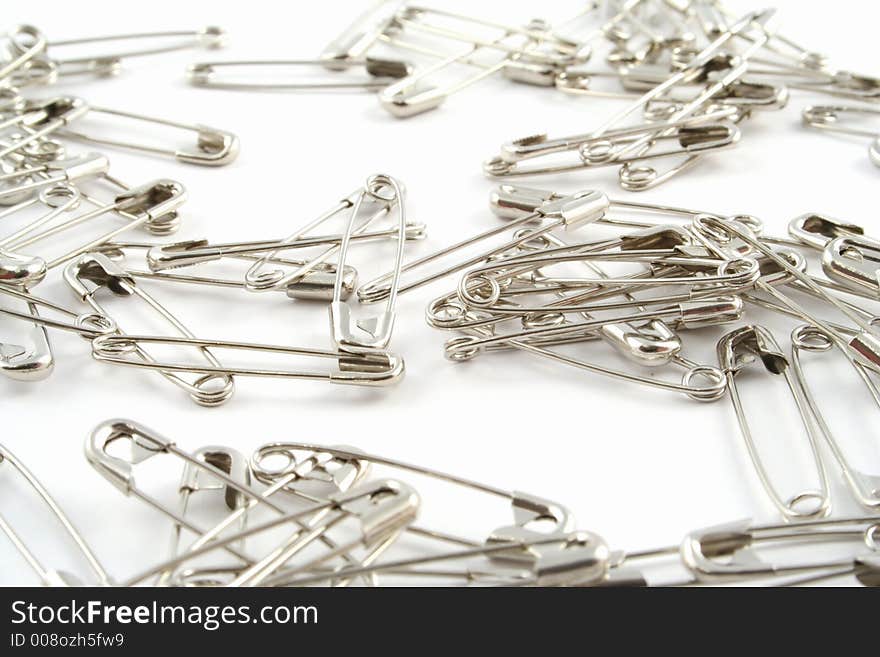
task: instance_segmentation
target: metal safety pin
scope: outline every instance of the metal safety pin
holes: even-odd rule
[[[103,155],[96,153],[85,153],[78,156],[47,163],[19,168],[7,173],[0,174],[0,200],[11,196],[16,197],[29,192],[66,183],[73,183],[83,179],[104,175],[109,171],[109,160]],[[29,180],[13,187],[5,186],[6,181],[24,178]]]
[[[544,135],[538,135],[518,140],[502,146],[501,155],[484,162],[484,172],[491,177],[510,177],[552,174],[606,166],[613,166],[678,155],[691,155],[700,152],[734,146],[740,140],[740,131],[734,124],[725,122],[709,122],[711,115],[704,115],[697,119],[689,118],[664,126],[662,134],[639,150],[627,155],[630,146],[645,135],[657,135],[661,131],[656,124],[647,124],[608,131],[599,136],[583,135],[550,140]],[[576,151],[577,161],[544,165],[522,166],[520,162],[558,153]],[[654,145],[674,141],[677,145],[661,150],[653,150]],[[716,113],[721,117],[730,114],[727,110]]]
[[[332,300],[336,274],[335,265],[321,264],[314,267],[300,279],[277,291],[285,293],[290,299],[321,300],[328,301]],[[124,266],[126,272],[136,279],[143,278],[173,283],[207,285],[248,290],[242,277],[222,278],[215,276],[203,276],[174,272],[162,271],[156,272],[149,269],[136,269],[126,262]],[[95,249],[113,260],[123,262],[126,257],[125,251],[131,249],[150,250],[156,248],[154,244],[131,242],[111,242]],[[353,267],[345,267],[344,272],[342,298],[347,299],[355,290],[357,274]],[[294,260],[276,257],[269,260],[271,264],[288,267],[302,268],[308,263],[304,260]],[[234,259],[252,263],[258,260],[257,256],[242,254],[225,256]]]
[[[830,503],[827,474],[820,458],[809,402],[804,399],[795,377],[789,367],[789,362],[771,333],[763,327],[753,325],[741,327],[723,336],[716,345],[721,369],[726,375],[732,403],[748,453],[763,487],[774,504],[781,512],[786,521],[822,517],[830,511]],[[782,375],[796,404],[807,437],[820,487],[816,490],[803,490],[788,498],[782,498],[773,482],[757,449],[736,383],[736,375],[756,359],[760,361],[767,373],[773,375]]]
[[[66,127],[57,133],[62,136],[101,145],[145,152],[173,158],[180,162],[205,166],[224,166],[235,160],[238,154],[240,145],[238,137],[230,132],[198,124],[191,124],[124,111],[94,106],[89,106],[88,117],[97,114],[102,114],[176,128],[195,133],[197,139],[194,148],[173,149],[99,137]]]
[[[277,256],[278,252],[284,249],[284,245],[297,242],[303,239],[316,228],[346,210],[351,210],[364,194],[363,188],[358,188],[327,211],[279,242],[278,248],[271,250],[254,263],[245,274],[245,282],[247,289],[257,292],[284,288],[300,280],[311,271],[320,265],[324,264],[339,251],[340,244],[334,244],[293,271],[285,274],[282,270],[266,270],[269,261]],[[352,237],[365,233],[375,220],[391,211],[391,203],[377,196],[371,195],[369,200],[378,204],[378,208],[362,220],[357,227],[350,232]]]
[[[46,49],[50,60],[60,68],[73,65],[79,65],[75,72],[80,73],[93,68],[99,72],[106,71],[111,64],[115,70],[121,59],[164,53],[196,47],[218,48],[223,45],[225,38],[225,31],[215,26],[209,26],[202,29],[135,33],[56,40],[49,40]],[[142,39],[177,39],[177,43],[140,49],[68,58],[58,58],[54,56],[59,49],[69,46],[117,41],[125,42]]]
[[[400,280],[406,234],[406,217],[404,191],[401,185],[394,177],[378,174],[369,178],[350,213],[349,220],[339,247],[339,259],[333,297],[329,307],[329,314],[333,340],[339,350],[354,353],[369,353],[387,348],[390,342],[395,320],[396,301]],[[398,226],[397,245],[387,303],[382,314],[357,320],[353,316],[351,306],[342,300],[344,269],[357,215],[366,196],[377,198],[395,208],[398,215]],[[392,195],[386,194],[389,189]]]
[[[683,541],[680,547],[681,559],[692,574],[701,582],[715,582],[762,577],[775,577],[803,572],[828,570],[838,568],[843,564],[852,563],[852,559],[831,561],[810,561],[792,564],[768,562],[762,559],[756,550],[760,544],[765,542],[782,544],[815,541],[854,539],[864,541],[872,551],[877,551],[880,516],[807,520],[796,525],[774,525],[754,526],[750,520],[742,520],[691,532]]]
[[[213,244],[205,240],[190,240],[169,244],[153,246],[147,254],[147,263],[152,271],[160,271],[180,267],[187,267],[228,257],[253,254],[269,251],[275,252],[317,246],[342,244],[345,234],[323,236],[311,236],[292,241],[283,239]],[[352,242],[365,242],[399,237],[399,228],[359,233],[350,237]],[[405,240],[422,240],[426,235],[426,225],[421,223],[405,222]],[[349,266],[345,266],[346,272],[354,270]]]
[[[840,444],[835,438],[823,415],[805,375],[801,357],[803,352],[828,352],[838,345],[819,329],[808,325],[796,328],[792,333],[792,364],[795,376],[818,429],[822,435],[839,465],[849,488],[860,504],[872,508],[880,507],[880,476],[867,474],[859,471],[849,462]],[[869,391],[876,404],[880,405],[880,390],[862,366],[841,349],[841,353],[845,356]]]
[[[77,333],[86,339],[90,340],[100,335],[111,333],[117,330],[114,321],[105,315],[98,313],[91,313],[79,314],[69,309],[42,298],[36,296],[22,287],[0,284],[0,295],[4,294],[26,302],[29,306],[46,308],[70,319],[66,321],[56,320],[41,316],[33,312],[29,313],[16,311],[0,304],[0,313],[38,324],[45,327]]]
[[[101,336],[92,341],[93,356],[96,360],[134,367],[157,370],[161,373],[168,372],[203,374],[207,378],[241,376],[266,377],[318,380],[325,380],[332,383],[367,386],[382,386],[394,384],[401,379],[404,373],[404,361],[390,352],[377,350],[373,353],[345,353],[306,348],[231,341],[202,339],[191,337],[171,337],[117,334]],[[141,352],[141,344],[154,344],[174,346],[188,346],[204,350],[233,350],[257,354],[272,353],[277,355],[314,357],[335,360],[336,367],[325,372],[261,367],[185,364],[177,362],[162,362],[133,357]]]
[[[246,60],[201,62],[188,66],[187,73],[188,81],[195,86],[220,89],[272,90],[335,89],[355,89],[375,91],[411,74],[412,70],[408,63],[394,59],[367,57],[362,60],[334,61],[332,68],[323,60]],[[359,78],[342,76],[338,73],[331,73],[315,80],[282,77],[277,73],[292,69],[321,66],[332,71],[347,71],[362,67],[367,77]],[[242,69],[248,71],[246,76],[231,76],[224,78],[217,69]],[[278,76],[278,80],[267,81],[255,76],[255,70],[263,69]]]
[[[471,237],[404,265],[399,270],[400,275],[440,259],[461,249],[527,224],[545,222],[527,235],[511,241],[433,274],[428,275],[411,283],[399,284],[396,288],[398,294],[416,289],[453,273],[461,271],[547,232],[557,228],[574,229],[602,218],[611,202],[603,193],[592,190],[585,190],[571,195],[546,200],[531,212],[522,215],[506,224]],[[392,287],[389,281],[399,275],[397,271],[384,274],[361,285],[356,292],[361,303],[375,303],[390,297]]]
[[[187,193],[181,184],[168,179],[160,179],[127,190],[117,195],[111,203],[106,204],[100,203],[81,193],[79,197],[95,205],[94,209],[36,234],[17,240],[11,244],[6,244],[7,248],[20,250],[42,240],[75,227],[81,224],[111,212],[119,214],[128,219],[125,224],[61,255],[48,262],[46,266],[50,269],[66,263],[105,244],[125,232],[141,225],[146,225],[154,232],[164,233],[172,229],[176,229],[177,219],[176,212],[186,199]],[[34,222],[27,228],[29,233],[33,227],[41,225],[48,218],[44,217]]]
[[[368,51],[380,36],[388,30],[400,10],[405,4],[405,0],[372,0],[369,7],[349,26],[323,49],[320,55],[320,60],[327,69],[334,70],[345,69],[350,61],[363,59]]]
[[[100,315],[107,316],[106,312],[94,296],[104,288],[114,295],[126,297],[137,296],[149,306],[175,330],[185,338],[192,339],[194,335],[153,297],[139,287],[133,278],[103,254],[90,252],[71,263],[64,271],[64,279],[81,301],[86,302]],[[186,391],[197,404],[208,407],[220,405],[228,400],[234,392],[234,381],[206,347],[196,348],[213,370],[191,383],[169,370],[159,369],[159,373],[171,382]],[[156,363],[151,356],[135,344],[130,350],[143,362],[149,364]],[[117,335],[124,336],[117,326]]]
[[[872,141],[869,148],[869,155],[873,164],[880,167],[880,122],[875,130],[859,129],[839,124],[842,115],[871,116],[880,119],[880,109],[869,107],[839,106],[810,106],[803,110],[803,124],[809,127],[850,135],[870,137]]]
[[[27,469],[25,465],[0,443],[0,469],[5,464],[17,471],[20,475],[37,494],[55,517],[87,563],[97,579],[97,585],[108,586],[112,584],[111,579],[81,534],[75,527],[41,482]],[[82,586],[82,582],[75,576],[69,573],[45,568],[8,523],[0,514],[0,529],[38,575],[45,586]]]

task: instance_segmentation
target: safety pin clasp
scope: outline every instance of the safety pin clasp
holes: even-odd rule
[[[112,419],[99,424],[88,436],[85,443],[85,456],[89,463],[111,483],[125,495],[129,495],[135,488],[133,466],[143,462],[157,454],[166,453],[174,445],[173,441],[160,436],[143,425],[129,420]],[[117,455],[117,447],[113,444],[123,442],[126,449],[123,455]]]
[[[15,380],[28,382],[43,380],[51,374],[54,368],[54,358],[48,338],[46,327],[35,323],[30,332],[30,346],[0,342],[0,370],[8,377]],[[35,313],[36,309],[31,305],[31,312]]]
[[[864,230],[861,226],[844,222],[822,214],[814,213],[807,213],[790,220],[788,227],[788,231],[791,236],[804,244],[817,249],[824,249],[827,244],[838,237],[847,236],[864,236]]]
[[[39,283],[44,279],[48,271],[46,261],[39,257],[20,254],[0,248],[0,284],[24,286],[30,287]]]
[[[105,288],[118,296],[130,296],[136,283],[133,277],[129,274],[118,264],[102,253],[87,253],[75,260],[65,268],[64,278],[81,301],[86,301],[100,289]]]
[[[224,501],[229,510],[234,511],[245,506],[249,498],[239,489],[233,487],[217,478],[212,472],[187,461],[184,466],[180,484],[180,490],[189,493],[205,490],[222,490],[224,494]],[[221,471],[244,486],[250,486],[250,471],[248,459],[238,451],[222,446],[205,446],[193,452],[193,458],[203,462]]]
[[[880,243],[869,238],[857,236],[836,237],[826,245],[822,254],[822,268],[826,275],[850,289],[871,295],[873,298],[880,299]]]

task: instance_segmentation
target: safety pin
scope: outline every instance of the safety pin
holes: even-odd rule
[[[797,380],[789,368],[789,362],[771,333],[761,326],[752,325],[739,328],[723,336],[717,343],[717,351],[721,370],[725,373],[732,402],[746,447],[760,481],[768,495],[787,521],[824,516],[830,511],[830,503],[827,475],[819,455],[816,435],[812,420],[813,415],[807,400],[803,399]],[[782,497],[773,483],[756,447],[736,383],[735,375],[757,359],[759,359],[767,373],[773,375],[782,375],[797,406],[811,451],[819,483],[819,490],[804,490],[787,499]]]
[[[801,361],[801,352],[827,352],[838,345],[819,329],[808,325],[796,328],[792,333],[792,362],[795,376],[817,426],[838,463],[849,488],[860,504],[872,508],[880,507],[880,476],[863,473],[854,468],[847,459],[842,448],[835,438],[824,417],[808,384]],[[852,360],[844,350],[840,350],[850,363],[865,385],[876,403],[880,406],[880,389],[870,377],[862,365]]]
[[[252,81],[253,69],[272,71],[322,66],[327,69],[327,62],[323,60],[249,60],[201,62],[190,65],[187,71],[188,80],[195,86],[222,89],[270,90],[297,89],[357,89],[372,91],[384,88],[396,80],[402,79],[411,74],[412,69],[408,63],[394,59],[367,57],[362,60],[333,61],[332,71],[338,71],[363,68],[367,78],[340,78],[338,73],[329,75],[316,80],[264,82]],[[248,70],[248,77],[225,79],[218,74],[218,69],[234,69],[240,68]]]
[[[245,282],[247,289],[257,292],[285,288],[298,281],[315,268],[323,264],[339,251],[340,244],[334,244],[293,271],[286,274],[280,270],[265,270],[269,260],[276,257],[279,251],[283,249],[285,244],[294,243],[306,237],[311,231],[340,213],[352,209],[365,192],[363,188],[358,188],[327,211],[300,228],[280,242],[278,248],[271,250],[254,263],[245,274]],[[378,209],[366,217],[351,233],[352,237],[365,233],[375,220],[390,211],[391,206],[390,202],[374,194],[369,194],[369,200],[378,204]]]
[[[0,465],[7,464],[15,470],[38,495],[60,524],[85,560],[96,577],[98,585],[108,586],[112,583],[109,576],[85,540],[47,490],[22,462],[0,443]],[[38,575],[45,586],[81,586],[82,582],[72,574],[52,569],[46,569],[26,546],[23,541],[14,531],[8,522],[0,514],[0,530],[7,536],[14,546]]]
[[[8,173],[0,174],[0,185],[8,180],[27,178],[31,180],[14,187],[0,187],[0,200],[11,196],[15,197],[30,191],[66,183],[72,183],[85,179],[106,174],[109,170],[109,160],[103,155],[96,153],[85,153],[78,156],[38,165],[18,168]],[[41,176],[36,179],[31,179],[35,176]]]
[[[134,367],[158,370],[160,373],[171,372],[202,374],[207,378],[241,376],[323,380],[339,384],[370,386],[384,386],[396,383],[404,375],[404,361],[390,352],[378,350],[374,353],[350,353],[276,345],[203,339],[192,337],[172,337],[116,334],[101,336],[92,341],[93,356],[96,360]],[[141,344],[156,344],[174,346],[190,346],[205,350],[233,350],[257,353],[272,353],[285,355],[324,358],[336,361],[336,367],[326,372],[267,368],[188,364],[131,358],[132,354],[141,354]]]
[[[283,239],[217,244],[211,244],[206,240],[191,240],[152,247],[147,255],[147,262],[151,270],[155,272],[180,267],[186,267],[227,257],[253,254],[268,251],[278,252],[282,250],[305,248],[316,246],[341,244],[344,238],[344,234],[304,237],[294,241]],[[350,237],[352,242],[365,242],[397,237],[399,233],[398,228],[359,233]],[[421,223],[405,222],[405,240],[422,240],[426,235],[426,226]],[[354,267],[346,266],[345,271],[352,271]]]
[[[505,144],[500,155],[484,162],[484,172],[491,177],[511,177],[553,174],[605,166],[616,166],[651,159],[680,155],[691,156],[698,153],[734,146],[739,141],[741,133],[735,125],[726,122],[706,123],[707,114],[698,119],[688,118],[670,125],[661,135],[656,124],[647,124],[606,132],[598,137],[583,135],[560,139],[548,140],[545,135],[536,135]],[[527,167],[520,165],[521,161],[574,150],[577,155],[577,161]],[[653,139],[631,155],[625,155],[630,145],[641,139],[643,135],[656,135]],[[675,146],[660,150],[654,150],[654,145],[674,142]],[[730,115],[726,109],[718,114]]]
[[[230,132],[198,124],[191,124],[129,112],[90,105],[88,114],[102,114],[176,128],[195,133],[197,138],[195,148],[171,149],[93,136],[70,128],[64,128],[58,132],[62,136],[101,145],[140,151],[173,158],[180,162],[206,166],[224,166],[235,160],[238,154],[240,146],[238,137]]]
[[[157,54],[198,47],[213,49],[222,47],[225,37],[225,31],[215,26],[209,26],[198,30],[184,30],[122,34],[47,41],[47,52],[51,61],[60,68],[65,66],[78,65],[86,67],[77,69],[77,74],[92,68],[99,71],[106,70],[107,66],[118,66],[121,59]],[[117,41],[127,41],[158,38],[165,39],[179,39],[178,43],[133,50],[61,59],[54,57],[56,51],[66,46]]]
[[[52,221],[58,217],[79,207],[82,195],[74,185],[62,183],[43,188],[39,193],[0,212],[0,219],[9,216],[35,205],[41,204],[49,209],[47,213],[31,221],[12,233],[0,239],[0,249],[15,243],[41,226]]]
[[[73,97],[58,97],[46,100],[28,102],[23,113],[0,122],[0,130],[16,126],[27,127],[27,134],[7,145],[0,147],[0,158],[4,158],[13,153],[41,139],[82,116],[88,111],[88,105],[81,99]]]
[[[185,338],[194,338],[193,334],[153,297],[139,287],[133,278],[103,254],[89,253],[80,257],[65,268],[64,278],[76,295],[101,315],[108,315],[94,296],[104,288],[116,296],[128,297],[138,296],[172,327]],[[229,399],[234,391],[234,382],[207,347],[197,347],[201,354],[214,370],[191,383],[169,370],[159,369],[159,373],[171,382],[186,391],[197,404],[208,407],[220,405]],[[129,346],[142,362],[153,365],[156,361],[136,344]],[[124,335],[117,327],[117,334]]]
[[[178,490],[179,494],[179,516],[186,517],[190,501],[193,495],[207,492],[220,497],[227,509],[233,512],[243,509],[249,501],[247,496],[240,490],[232,487],[219,480],[209,472],[194,466],[188,460],[184,465]],[[235,449],[219,446],[207,446],[194,451],[191,455],[197,460],[201,460],[222,471],[239,482],[242,487],[250,489],[251,483],[250,471],[246,457]],[[180,552],[180,544],[183,527],[174,521],[169,558],[175,558]],[[167,584],[173,575],[173,571],[166,571],[158,577],[157,585]],[[239,530],[244,529],[247,523],[247,513],[241,513],[239,519],[238,525]]]
[[[336,274],[335,265],[319,264],[298,280],[279,290],[284,292],[291,299],[321,300],[328,301],[332,300]],[[215,276],[201,276],[163,271],[157,272],[147,269],[137,270],[125,262],[124,269],[131,277],[156,280],[174,283],[193,284],[233,288],[244,290],[248,289],[242,278],[219,278]],[[131,249],[152,250],[157,245],[131,242],[112,242],[99,247],[98,251],[115,261],[122,261],[126,258],[125,251]],[[345,267],[341,298],[346,299],[355,291],[357,272],[353,267]],[[304,260],[293,260],[275,257],[269,263],[290,267],[303,267],[308,263]],[[223,256],[252,263],[259,257],[246,254]]]
[[[117,195],[110,204],[99,203],[80,193],[79,197],[95,205],[94,209],[37,234],[15,242],[7,247],[19,250],[44,239],[111,212],[117,213],[129,220],[122,226],[112,230],[48,262],[46,266],[50,269],[66,263],[105,244],[125,232],[141,225],[147,225],[152,231],[162,233],[176,228],[177,220],[176,212],[186,199],[187,193],[181,184],[168,179],[160,179],[127,190]],[[27,227],[28,232],[48,219],[43,217]]]
[[[836,540],[856,538],[864,541],[870,549],[876,551],[880,516],[868,516],[805,521],[794,525],[775,525],[753,526],[750,520],[742,520],[691,532],[681,544],[680,551],[682,560],[692,574],[701,582],[713,582],[761,577],[775,577],[802,572],[819,571],[837,568],[852,561],[809,562],[788,564],[764,561],[755,550],[762,542],[777,543]]]
[[[413,282],[396,285],[397,295],[415,289],[453,273],[461,271],[525,242],[557,228],[573,229],[602,218],[611,202],[603,193],[592,190],[585,190],[568,196],[551,198],[543,202],[531,212],[524,214],[504,225],[481,233],[401,266],[400,270],[384,274],[361,285],[356,292],[361,303],[374,303],[389,298],[392,286],[388,281],[400,275],[444,257],[461,249],[527,224],[545,222],[528,235],[518,238],[445,269],[438,273],[427,275]]]
[[[880,167],[880,124],[876,130],[859,129],[838,125],[842,115],[874,116],[880,118],[880,109],[865,107],[843,106],[810,106],[803,110],[803,124],[809,127],[850,135],[870,137],[872,141],[869,148],[869,155],[873,164]]]
[[[30,25],[17,25],[7,36],[10,43],[10,51],[12,59],[0,66],[0,82],[3,82],[19,69],[25,66],[44,53],[47,45],[47,40],[40,30]]]
[[[785,272],[814,296],[832,305],[859,328],[843,333],[836,330],[827,323],[817,318],[792,299],[759,278],[755,287],[769,294],[789,308],[803,320],[822,330],[842,346],[861,363],[875,371],[880,371],[880,339],[873,333],[873,326],[844,302],[828,292],[797,267],[757,239],[745,225],[711,216],[707,215],[694,218],[693,235],[708,248],[714,248],[722,256],[726,250],[719,247],[716,242],[735,238],[746,247],[761,254]]]
[[[339,247],[339,259],[333,297],[329,307],[329,313],[333,340],[339,350],[352,353],[367,353],[388,348],[394,325],[397,294],[400,280],[406,234],[406,217],[404,192],[402,186],[395,178],[382,174],[375,174],[366,181],[363,194],[359,195],[350,213],[349,220]],[[344,270],[355,221],[366,195],[377,198],[397,208],[398,218],[397,246],[392,273],[388,298],[385,309],[381,314],[358,320],[353,317],[351,306],[342,300]],[[390,197],[381,190],[390,188],[392,193]]]

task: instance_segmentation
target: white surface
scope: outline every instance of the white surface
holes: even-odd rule
[[[49,381],[30,385],[2,380],[3,440],[47,485],[114,575],[121,578],[164,555],[169,523],[135,501],[125,499],[96,474],[82,456],[82,440],[97,422],[115,416],[139,420],[191,450],[208,443],[229,444],[246,453],[266,441],[288,439],[347,444],[509,488],[529,491],[570,506],[583,528],[599,532],[616,548],[636,549],[677,542],[690,529],[748,516],[770,521],[776,517],[747,460],[728,399],[705,405],[672,394],[628,385],[517,354],[487,354],[467,364],[453,364],[441,356],[445,335],[423,322],[424,304],[453,285],[450,279],[401,298],[393,348],[406,359],[407,376],[398,387],[371,391],[317,382],[239,379],[235,398],[219,409],[202,409],[157,375],[95,363],[80,337],[53,333],[58,367]],[[360,3],[190,3],[155,0],[132,11],[117,2],[52,3],[52,9],[19,3],[4,10],[3,23],[31,22],[52,38],[124,31],[221,25],[229,31],[229,46],[220,52],[188,51],[128,62],[119,78],[57,87],[101,105],[223,127],[239,134],[243,151],[235,164],[214,171],[108,149],[116,174],[130,182],[164,176],[181,180],[190,193],[179,238],[206,237],[216,241],[278,237],[326,209],[374,172],[388,172],[408,185],[410,218],[428,223],[429,239],[407,252],[413,257],[498,224],[485,203],[494,183],[481,174],[481,164],[502,142],[540,130],[560,135],[589,129],[620,106],[491,79],[452,98],[442,109],[403,121],[392,119],[369,94],[239,93],[190,88],[182,77],[185,65],[195,60],[314,56],[356,13]],[[792,216],[816,210],[875,228],[878,170],[868,161],[866,144],[801,129],[799,111],[813,99],[794,91],[789,108],[748,121],[740,145],[654,191],[634,196],[619,190],[614,171],[537,180],[539,185],[564,190],[597,187],[613,195],[716,211],[755,213],[777,234]],[[199,336],[328,347],[326,310],[277,296],[145,284]],[[784,34],[829,54],[838,66],[876,74],[875,38],[880,12],[878,4],[843,0],[832,5],[776,0]],[[2,509],[48,566],[65,564],[52,543],[61,534],[4,480]],[[426,494],[426,505],[444,527],[486,532],[487,520]],[[533,4],[494,1],[446,3],[515,22],[532,17]],[[29,584],[37,581],[4,541],[0,541],[0,584]],[[827,385],[821,388],[853,416],[851,427],[864,427],[872,421],[866,397],[849,405]],[[714,364],[713,341],[721,332],[711,332],[687,351],[696,360]],[[37,292],[71,305],[75,302],[56,275]],[[833,468],[835,514],[855,511]],[[560,1],[540,5],[549,19],[566,16],[575,3]],[[794,425],[780,421],[774,443],[790,433]],[[167,482],[176,482],[179,465],[170,458]],[[775,415],[755,415],[755,422],[776,422]],[[756,8],[753,2],[736,1],[735,10]],[[119,303],[120,313],[140,312]]]

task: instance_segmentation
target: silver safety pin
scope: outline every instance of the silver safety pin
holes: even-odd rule
[[[363,59],[379,37],[387,31],[395,19],[398,13],[405,5],[405,0],[371,0],[369,7],[361,14],[337,37],[330,42],[322,51],[320,55],[320,60],[327,69],[337,70],[346,68],[350,61]]]
[[[367,353],[388,348],[394,325],[397,293],[399,288],[406,234],[406,219],[404,190],[400,183],[391,176],[376,173],[366,181],[363,192],[358,198],[351,210],[348,223],[339,246],[339,259],[334,287],[334,295],[329,307],[330,323],[334,342],[341,351],[356,353]],[[387,303],[383,312],[375,316],[358,320],[353,317],[351,306],[342,300],[344,269],[350,244],[352,240],[355,221],[364,199],[368,196],[397,209],[398,218],[397,245]]]
[[[20,250],[40,241],[112,212],[119,214],[128,220],[125,224],[89,241],[48,262],[46,266],[50,269],[66,263],[105,244],[127,231],[145,224],[151,231],[161,234],[176,230],[178,222],[177,211],[187,198],[186,190],[177,182],[167,179],[160,179],[146,184],[131,188],[117,195],[111,203],[103,204],[71,189],[45,193],[67,200],[59,205],[58,199],[46,199],[49,206],[56,208],[47,215],[33,222],[26,227],[27,234],[59,214],[62,207],[71,208],[81,199],[95,205],[95,209],[74,217],[34,235],[25,235],[11,243],[4,242],[5,248]]]
[[[64,278],[75,294],[102,316],[108,315],[95,297],[100,290],[105,289],[117,296],[129,297],[138,296],[184,338],[193,339],[193,334],[163,306],[153,297],[138,286],[133,278],[102,253],[89,253],[80,257],[65,268]],[[197,404],[208,407],[220,405],[228,400],[234,392],[234,382],[207,347],[196,348],[213,370],[190,383],[171,371],[157,368],[164,377],[188,393]],[[129,344],[130,350],[144,363],[152,364],[156,361],[139,346]],[[116,335],[124,336],[117,324]]]
[[[191,124],[124,111],[90,105],[88,115],[101,114],[176,128],[195,133],[196,139],[194,147],[172,149],[100,137],[67,127],[57,132],[61,136],[100,145],[140,151],[173,158],[180,162],[205,166],[224,166],[235,160],[238,154],[240,145],[238,137],[230,132],[198,124]]]
[[[823,250],[833,239],[844,236],[865,236],[864,229],[858,225],[844,222],[825,215],[814,213],[807,213],[790,220],[788,227],[788,234],[799,242],[816,250]]]
[[[48,491],[30,470],[4,446],[0,443],[0,472],[6,466],[14,469],[38,495],[63,528],[91,569],[97,580],[99,586],[108,586],[112,584],[110,577],[86,541]],[[38,575],[45,586],[81,586],[82,582],[72,574],[52,569],[46,569],[4,518],[0,514],[0,529]]]
[[[880,166],[880,121],[875,129],[870,130],[846,126],[846,117],[874,117],[880,120],[880,109],[869,107],[841,106],[810,106],[803,110],[803,124],[809,127],[843,134],[868,137],[872,139],[869,148],[869,155],[873,165]],[[843,126],[839,123],[844,120]]]
[[[792,364],[795,376],[818,429],[822,435],[839,465],[849,488],[860,504],[872,508],[880,507],[880,476],[867,474],[856,469],[847,459],[843,449],[828,425],[807,380],[802,363],[802,354],[806,352],[818,353],[831,351],[835,347],[840,348],[833,340],[817,328],[808,325],[796,328],[792,333]],[[875,402],[880,406],[880,390],[862,365],[850,358],[846,351],[840,349],[841,353],[845,356],[867,388]]]
[[[345,234],[304,237],[296,240],[282,239],[216,244],[212,244],[205,240],[191,240],[152,247],[147,255],[147,262],[151,270],[155,272],[181,267],[187,267],[197,264],[234,256],[255,254],[267,251],[277,252],[308,247],[341,244]],[[351,236],[350,240],[356,242],[364,242],[398,237],[399,228],[378,231],[364,232]],[[405,240],[422,240],[426,235],[425,224],[408,222],[405,225]],[[345,266],[345,272],[354,271],[353,267]]]
[[[406,62],[385,58],[367,57],[363,60],[334,61],[330,73],[316,79],[285,76],[286,71],[312,67],[323,67],[326,73],[327,63],[323,60],[250,60],[201,62],[190,65],[187,71],[188,80],[195,86],[209,88],[232,90],[263,90],[352,89],[375,91],[411,74],[412,69]],[[367,76],[360,78],[340,75],[339,71],[349,71],[353,69],[363,69]],[[247,72],[236,76],[228,72],[236,69]],[[257,75],[263,70],[268,74],[264,76]],[[225,77],[221,71],[227,71]]]
[[[822,517],[830,511],[830,502],[827,475],[820,457],[809,404],[804,398],[796,379],[789,366],[789,362],[771,333],[763,327],[753,325],[741,327],[723,336],[717,343],[717,352],[721,369],[726,375],[732,403],[747,450],[763,487],[774,504],[781,512],[787,521]],[[815,490],[803,490],[790,497],[783,497],[775,485],[756,446],[737,386],[736,375],[757,360],[761,362],[767,373],[783,377],[796,404],[807,438],[818,478],[819,488]]]
[[[845,288],[854,290],[876,300],[880,299],[880,243],[870,238],[853,235],[838,237],[832,240],[823,248],[821,264],[824,272],[831,280],[841,283]]]
[[[332,300],[336,274],[335,265],[321,264],[313,268],[300,279],[279,290],[292,299],[321,300],[328,301]],[[141,278],[173,283],[192,284],[248,290],[242,277],[222,278],[215,276],[187,274],[179,271],[153,271],[149,268],[137,269],[126,262],[124,266],[127,273],[136,279]],[[136,249],[149,251],[157,247],[153,244],[130,242],[111,242],[100,247],[97,251],[117,261],[124,261],[126,257],[125,250]],[[355,290],[357,274],[353,267],[345,267],[344,272],[342,298],[347,299]],[[308,263],[304,260],[294,260],[276,257],[269,260],[271,264],[288,267],[301,268]],[[259,257],[245,254],[223,256],[251,263],[255,262]]]
[[[365,386],[382,386],[394,384],[402,378],[405,370],[403,360],[390,352],[377,350],[373,353],[358,354],[298,347],[184,337],[172,337],[118,334],[101,336],[92,341],[93,356],[100,361],[140,368],[157,370],[161,372],[202,374],[207,378],[242,376],[288,378],[292,379],[325,380],[332,383]],[[193,347],[202,350],[231,350],[251,353],[255,355],[265,353],[295,357],[300,356],[321,358],[336,361],[336,367],[327,371],[258,367],[189,364],[176,362],[164,362],[133,357],[142,352],[141,346],[149,344]]]

